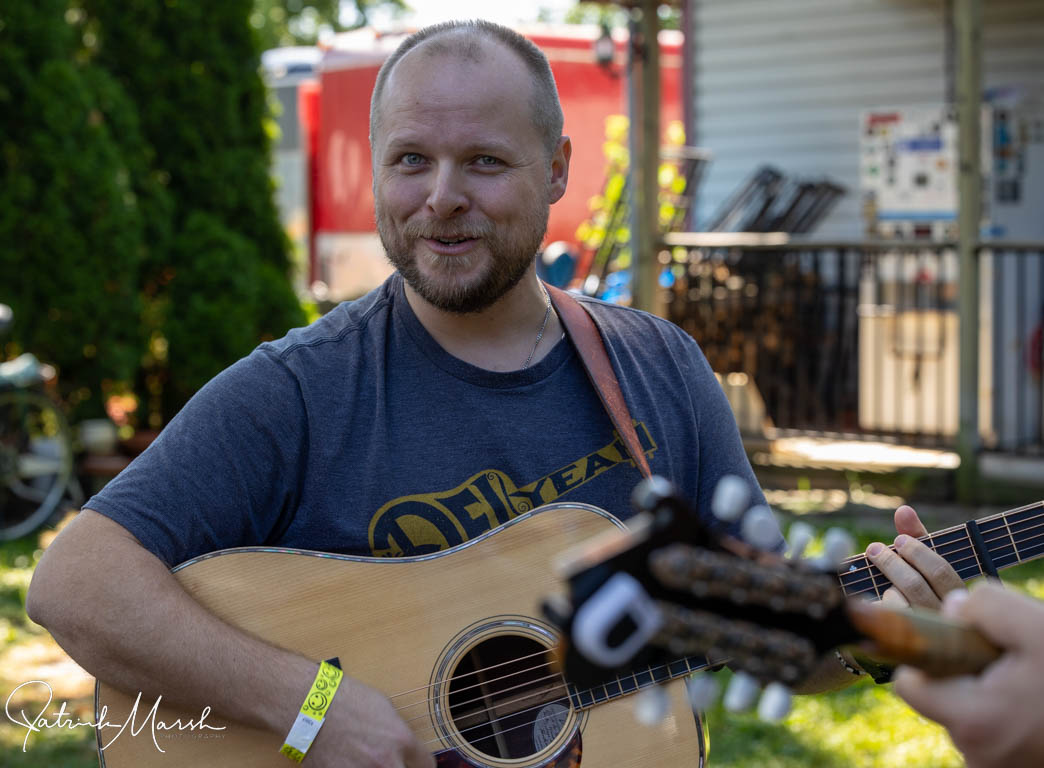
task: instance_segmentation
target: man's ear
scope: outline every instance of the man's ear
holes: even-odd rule
[[[551,158],[551,178],[549,203],[556,203],[565,193],[568,179],[569,163],[571,156],[571,142],[569,136],[562,136]]]

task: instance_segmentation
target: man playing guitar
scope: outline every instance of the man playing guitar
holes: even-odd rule
[[[479,535],[531,508],[562,498],[597,504],[623,519],[638,474],[620,449],[598,397],[587,381],[534,267],[550,206],[565,193],[571,149],[547,60],[532,44],[509,30],[480,21],[430,27],[408,38],[381,68],[370,112],[377,228],[396,273],[384,286],[278,341],[263,345],[206,385],[137,461],[104,489],[56,539],[37,566],[26,608],[88,672],[122,690],[144,692],[190,708],[210,707],[217,714],[281,736],[289,732],[316,675],[316,662],[232,627],[192,600],[168,569],[214,549],[263,545],[381,556],[426,555]],[[724,474],[748,480],[756,503],[762,500],[727,402],[695,341],[667,321],[624,307],[583,300],[601,332],[653,471],[674,480],[702,511]],[[434,758],[381,692],[351,677],[351,659],[341,659],[347,672],[306,757],[313,766],[434,766]],[[957,584],[921,544],[911,539],[879,564],[910,603],[933,604]],[[822,690],[854,679],[834,658],[806,689]],[[909,538],[923,531],[912,510],[897,517],[898,530]]]

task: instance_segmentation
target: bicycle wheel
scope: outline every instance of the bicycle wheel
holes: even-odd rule
[[[68,487],[73,467],[72,444],[69,427],[64,416],[54,403],[39,392],[17,390],[0,393],[0,540],[20,538],[43,526],[56,511]]]

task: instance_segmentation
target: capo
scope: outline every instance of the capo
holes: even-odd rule
[[[982,573],[993,578],[1000,578],[996,566],[983,538],[976,520],[970,520],[965,523],[965,527],[977,556]]]

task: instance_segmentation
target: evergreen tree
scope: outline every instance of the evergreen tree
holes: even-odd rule
[[[152,171],[164,181],[173,201],[169,244],[149,264],[143,279],[146,327],[151,339],[147,381],[153,421],[168,420],[204,382],[263,340],[276,337],[305,320],[289,280],[289,243],[277,217],[269,169],[271,121],[267,120],[266,92],[259,73],[259,49],[248,22],[251,0],[224,0],[218,4],[201,0],[83,0],[98,42],[93,60],[114,75],[138,106],[142,133],[153,151]]]
[[[143,353],[144,339],[139,330],[140,304],[138,290],[141,268],[148,252],[141,205],[162,205],[162,190],[148,188],[139,163],[142,147],[134,108],[116,82],[96,67],[76,60],[78,16],[65,0],[39,0],[33,3],[6,3],[0,6],[0,196],[0,300],[13,307],[16,321],[0,359],[26,349],[58,367],[60,390],[75,418],[102,415],[105,395],[112,387],[132,379]]]
[[[280,46],[301,45],[314,45],[319,41],[321,30],[335,33],[353,30],[369,25],[371,13],[379,9],[391,11],[393,16],[400,15],[409,9],[404,0],[318,0],[253,0],[253,10],[250,16],[250,23],[257,31],[263,50]]]

